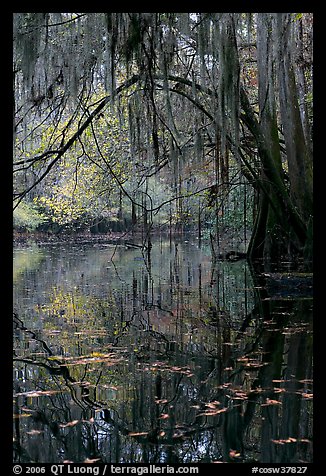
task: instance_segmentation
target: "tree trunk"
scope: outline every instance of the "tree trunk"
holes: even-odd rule
[[[275,75],[274,73],[272,49],[272,37],[271,18],[269,14],[262,13],[257,19],[257,60],[258,82],[259,86],[258,93],[260,117],[260,125],[271,160],[270,166],[274,168],[274,174],[280,184],[282,181],[282,167],[277,124],[276,103],[275,99],[274,86]],[[289,245],[288,241],[289,237],[288,223],[281,216],[281,224],[274,207],[278,207],[278,201],[275,195],[275,188],[269,181],[269,174],[262,170],[260,179],[268,193],[269,197],[264,193],[260,195],[260,199],[258,203],[259,208],[252,238],[249,249],[251,258],[263,258],[267,261],[274,260],[283,255],[288,251]]]
[[[298,101],[298,92],[295,81],[295,74],[291,54],[290,21],[292,15],[284,14],[271,15],[262,13],[257,17],[257,66],[259,87],[258,95],[260,118],[258,123],[245,91],[241,89],[241,103],[244,113],[241,117],[255,137],[262,168],[261,174],[257,184],[262,194],[258,203],[259,208],[249,248],[249,255],[254,258],[261,257],[272,259],[288,253],[292,254],[294,249],[307,258],[311,258],[312,226],[312,160],[306,143]],[[275,79],[274,64],[278,64],[278,76],[281,122],[284,133],[290,186],[286,186],[282,164],[279,139],[276,100],[274,90]]]
[[[276,14],[276,31],[279,44],[278,70],[280,105],[280,109],[282,120],[290,181],[291,197],[298,207],[299,212],[306,223],[312,216],[312,160],[306,143],[299,106],[298,96],[298,92],[295,79],[295,75],[291,52],[291,14]]]
[[[298,213],[296,208],[291,199],[286,188],[283,177],[280,173],[277,159],[273,154],[270,145],[263,132],[262,127],[258,122],[255,116],[245,91],[242,87],[241,94],[241,102],[244,112],[241,117],[253,134],[256,140],[258,151],[262,166],[262,172],[261,176],[257,181],[257,186],[269,201],[269,205],[272,209],[275,216],[273,221],[278,224],[278,230],[275,236],[279,242],[280,237],[279,232],[281,231],[285,242],[290,239],[289,243],[294,248],[302,253],[307,240],[307,229],[306,224]],[[251,257],[255,257],[255,251],[254,242],[252,242],[249,248]],[[263,215],[267,217],[268,213],[264,211]],[[262,239],[258,240],[261,244]],[[252,240],[255,239],[253,234]],[[258,217],[262,214],[258,213]]]

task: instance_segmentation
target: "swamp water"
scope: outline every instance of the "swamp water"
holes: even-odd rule
[[[107,244],[69,244],[16,246],[14,253],[14,462],[64,462],[159,463],[236,462],[295,463],[312,462],[312,296],[270,295],[252,273],[245,261],[212,263],[208,247],[199,249],[195,241],[157,239],[153,244],[150,260],[138,250]]]

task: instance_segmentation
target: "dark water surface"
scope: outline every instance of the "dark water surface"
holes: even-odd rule
[[[287,296],[283,294],[273,295],[256,280],[245,261],[221,262],[212,267],[208,248],[199,249],[194,239],[173,242],[159,238],[153,245],[150,262],[138,249],[117,248],[112,262],[110,259],[115,249],[111,244],[59,245],[31,245],[14,248],[14,462],[82,462],[92,460],[115,463],[163,463],[232,462],[298,463],[312,461],[312,297],[303,295]]]

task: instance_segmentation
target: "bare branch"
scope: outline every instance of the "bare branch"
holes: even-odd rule
[[[47,167],[45,171],[41,175],[33,184],[21,193],[17,194],[14,199],[18,201],[17,202],[14,207],[15,210],[19,204],[25,196],[41,182],[48,174],[54,166],[70,148],[83,133],[92,122],[93,120],[101,111],[111,99],[111,95],[108,95],[102,99],[102,100],[99,104],[83,123],[79,128],[75,134],[62,146],[60,150],[54,152],[56,155]],[[113,96],[118,95],[120,92],[136,83],[140,79],[139,75],[134,75],[123,83],[114,91]]]

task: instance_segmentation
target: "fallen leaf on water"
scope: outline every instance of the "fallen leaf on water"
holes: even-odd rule
[[[133,437],[138,436],[144,436],[148,435],[148,432],[129,432],[128,435],[129,436]]]
[[[303,398],[308,399],[313,399],[313,393],[303,393],[301,394]]]
[[[37,391],[36,390],[34,391],[21,392],[14,395],[17,396],[21,396],[34,397],[45,396],[49,396],[58,393],[60,393],[61,392],[57,390],[53,390]]]
[[[236,399],[245,400],[243,399],[248,399],[248,397],[246,393],[241,391],[237,391],[237,389],[232,396],[232,397],[234,400]]]
[[[72,381],[71,385],[78,386],[90,386],[91,384],[90,382],[78,380],[77,382],[77,380],[73,382]]]
[[[227,411],[229,409],[226,407],[223,408],[218,410],[210,410],[202,412],[196,415],[196,417],[203,416],[215,416],[221,413],[223,413]]]
[[[217,387],[218,389],[222,389],[230,387],[232,384],[232,382],[229,382],[225,383]],[[205,382],[204,382],[202,383],[207,383]]]
[[[295,438],[290,437],[286,439],[281,439],[277,440],[271,439],[271,440],[273,443],[283,445],[289,443],[293,443],[299,441]]]
[[[117,363],[124,359],[119,357],[114,353],[104,353],[94,352],[89,355],[74,356],[60,357],[60,360],[64,360],[65,364],[61,364],[67,366],[81,364],[93,363],[104,362],[108,362],[106,361]]]
[[[165,414],[167,413],[160,415],[159,419],[168,419],[169,418],[169,414]]]
[[[232,458],[238,457],[242,455],[241,454],[235,450],[232,450],[232,448],[229,452],[229,456]]]
[[[270,364],[266,363],[250,362],[249,362],[244,365],[244,366],[247,370],[252,369],[258,369],[263,367]]]
[[[95,420],[94,421],[94,417],[89,418],[91,419],[85,419],[79,420],[83,423],[93,424]]]
[[[23,412],[29,413],[32,412],[32,413],[36,411],[36,410],[23,406],[20,410]]]
[[[60,424],[59,426],[62,428],[72,427],[79,423],[79,420],[74,420],[72,421],[71,421],[65,424]]]
[[[217,411],[215,410],[210,410],[202,412],[198,414],[197,413],[197,417],[202,416],[213,416],[217,415]]]
[[[91,353],[91,357],[98,357],[102,358],[102,357],[106,358],[111,355],[113,354],[111,354],[103,353],[94,351],[92,352]]]
[[[273,390],[274,393],[283,393],[287,391],[285,388],[282,388],[274,387]]]
[[[220,405],[220,402],[218,401],[214,401],[210,402],[204,405],[207,406],[205,407],[216,409],[216,406]]]
[[[261,405],[261,406],[274,405],[282,405],[282,401],[281,403],[280,401],[267,398],[266,399],[266,403]]]

